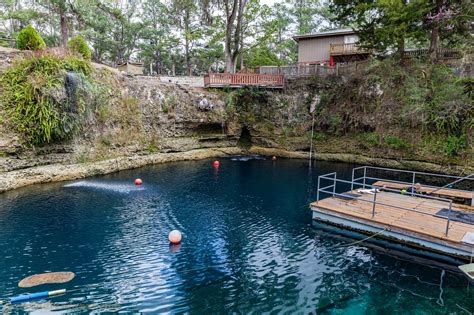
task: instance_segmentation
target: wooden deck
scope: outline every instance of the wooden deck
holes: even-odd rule
[[[371,54],[370,50],[369,50],[359,47],[359,45],[354,43],[350,44],[339,43],[337,44],[330,44],[330,55],[334,56],[343,55],[365,54]]]
[[[459,200],[463,202],[466,201],[471,201],[474,197],[472,192],[454,189],[446,188],[439,189],[439,187],[435,187],[427,186],[422,185],[420,189],[421,192],[434,196],[439,196],[437,197]],[[373,186],[377,186],[381,187],[385,186],[387,188],[392,189],[403,190],[412,186],[408,184],[397,183],[385,181],[378,181],[373,184]]]
[[[334,215],[338,217],[360,222],[378,229],[385,229],[399,233],[401,235],[407,235],[431,244],[439,244],[463,251],[466,258],[465,253],[471,253],[472,245],[463,243],[462,240],[467,232],[474,232],[474,225],[451,220],[449,224],[449,232],[446,237],[447,218],[435,216],[437,212],[444,208],[448,208],[449,204],[446,202],[382,191],[383,192],[377,193],[376,201],[385,205],[375,204],[375,216],[372,218],[373,204],[372,203],[374,196],[370,194],[364,194],[359,197],[350,200],[346,200],[336,197],[327,198],[311,204],[312,210],[318,212]],[[474,212],[474,207],[457,205],[453,205],[452,210],[457,211],[464,211],[469,210]],[[409,210],[397,208],[402,207]],[[415,210],[420,212],[411,211]]]
[[[206,88],[214,87],[215,88],[230,87],[230,88],[253,87],[259,87],[266,88],[279,89],[284,88],[284,82],[285,84],[284,76],[280,74],[266,74],[244,73],[237,73],[233,74],[229,73],[210,73],[204,76],[204,84]]]

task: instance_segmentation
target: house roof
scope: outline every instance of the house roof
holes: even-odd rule
[[[354,34],[357,32],[352,29],[348,28],[344,29],[340,29],[327,31],[300,35],[295,36],[292,38],[296,41],[298,41],[302,39],[307,39],[323,37],[327,37],[345,35],[349,35]]]

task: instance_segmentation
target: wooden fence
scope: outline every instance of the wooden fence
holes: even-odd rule
[[[270,88],[284,88],[284,76],[280,74],[266,74],[244,73],[237,73],[233,74],[227,73],[210,73],[204,76],[204,87],[237,87],[252,86]]]
[[[261,66],[259,70],[260,74],[282,75],[287,78],[306,77],[313,76],[326,77],[332,75],[347,75],[359,71],[363,69],[368,65],[368,61],[364,61],[360,62],[355,62],[348,64],[344,65],[336,64],[336,66],[318,65],[306,65],[302,64],[285,66]]]

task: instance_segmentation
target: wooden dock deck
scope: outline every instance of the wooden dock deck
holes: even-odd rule
[[[374,195],[368,194],[363,194],[351,199],[334,196],[311,203],[310,207],[313,211],[313,219],[324,221],[328,223],[372,235],[380,232],[380,237],[455,258],[463,260],[469,259],[474,247],[474,243],[466,242],[466,233],[474,233],[474,224],[467,223],[450,220],[448,232],[446,236],[447,218],[436,215],[438,211],[449,208],[449,203],[444,201],[425,198],[391,192],[381,191],[376,194],[376,204],[373,203]],[[474,213],[474,207],[463,205],[452,204],[452,212],[458,211]],[[357,194],[357,189],[348,193]],[[375,204],[375,211],[373,216],[374,206]]]

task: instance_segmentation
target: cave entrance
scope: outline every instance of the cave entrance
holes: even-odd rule
[[[251,147],[252,143],[252,137],[249,130],[247,126],[244,126],[242,129],[239,139],[237,143],[238,146],[244,149],[248,149]]]

